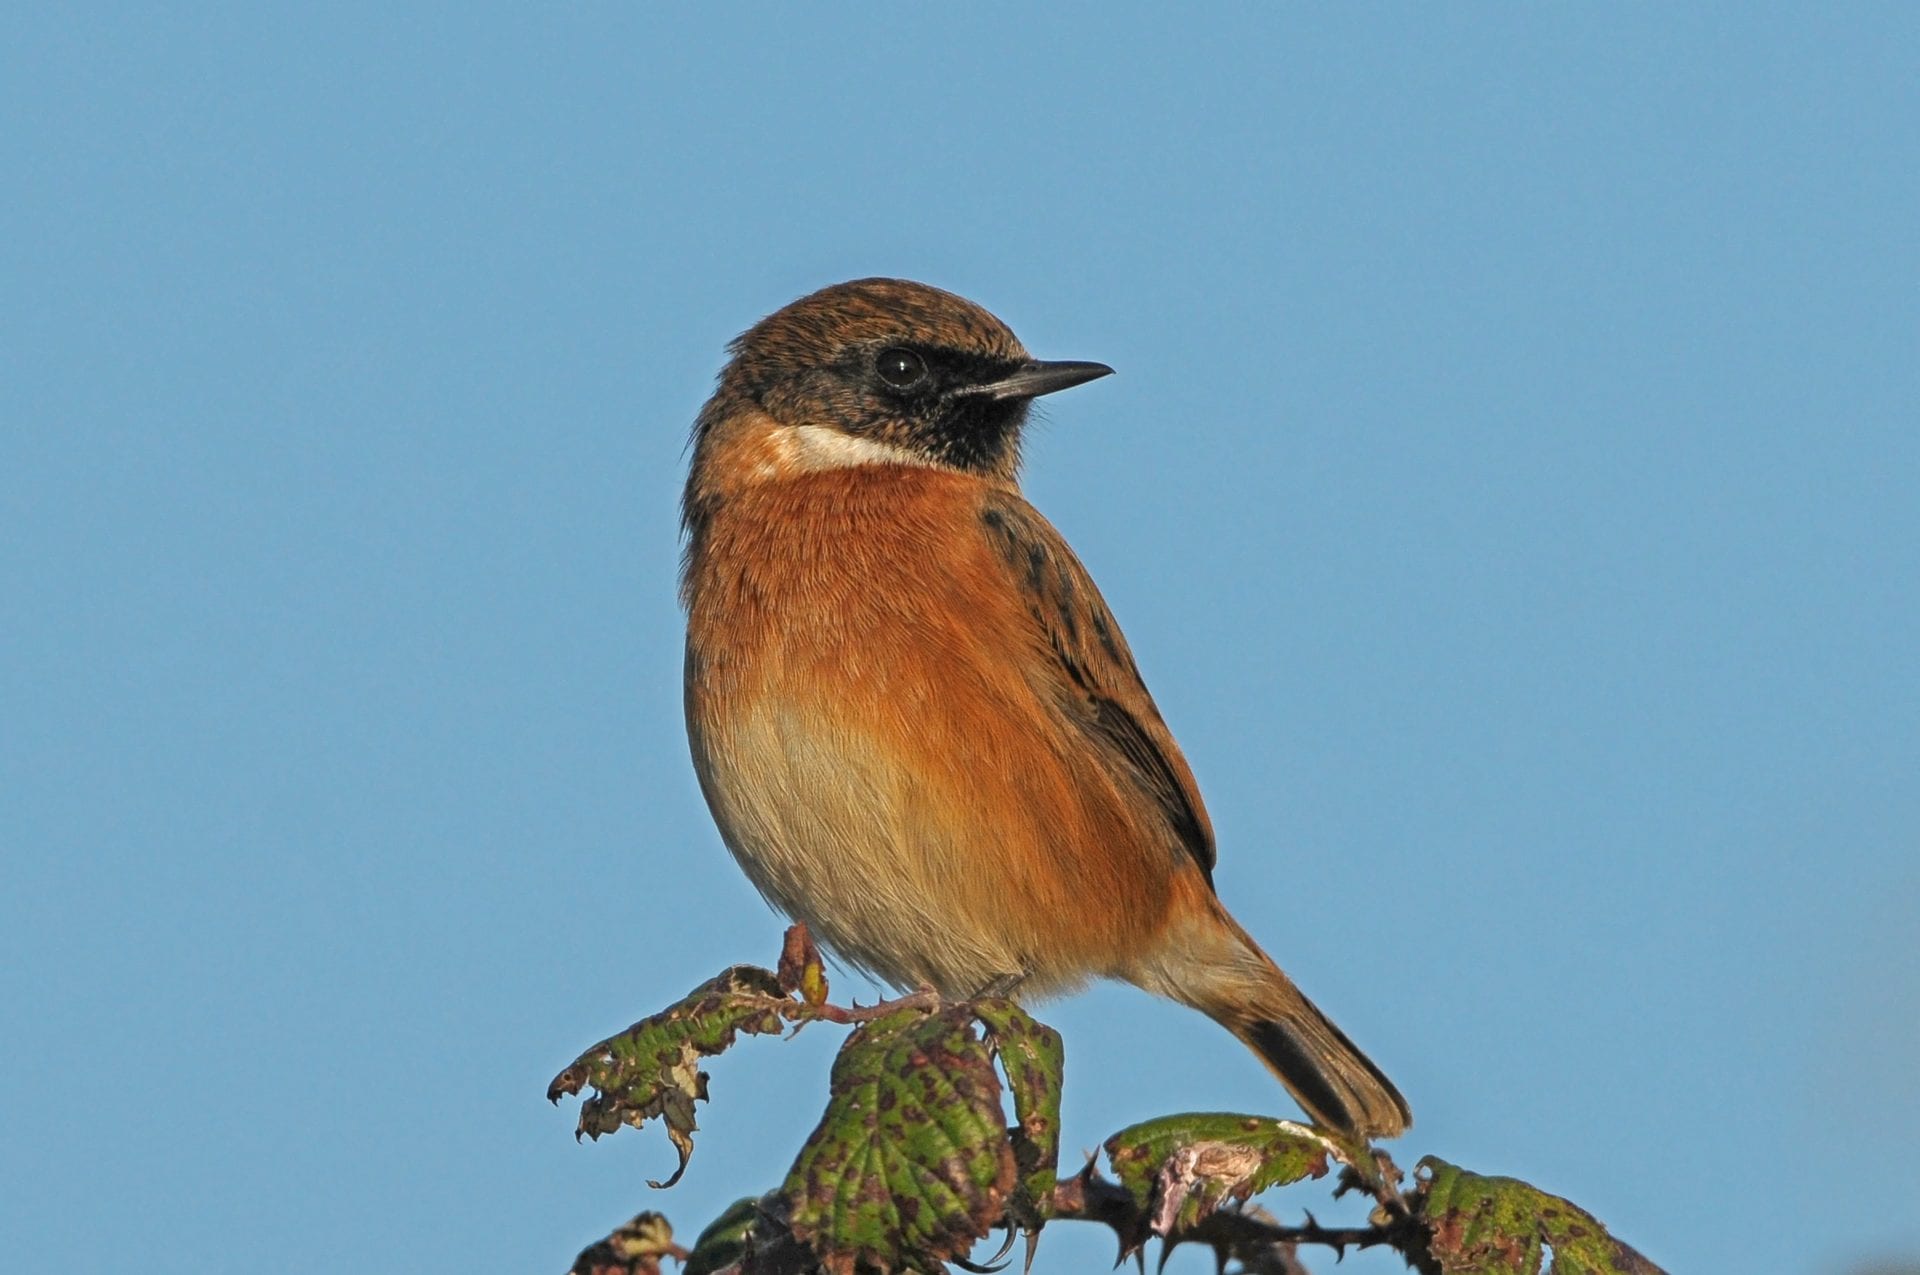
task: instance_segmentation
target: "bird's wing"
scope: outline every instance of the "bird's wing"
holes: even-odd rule
[[[1190,770],[1143,683],[1121,631],[1090,576],[1057,531],[1033,507],[1009,493],[996,493],[985,501],[980,516],[988,538],[1024,598],[1058,665],[1055,693],[1070,721],[1109,758],[1114,777],[1135,787],[1155,804],[1184,848],[1210,882],[1216,856],[1212,829]]]

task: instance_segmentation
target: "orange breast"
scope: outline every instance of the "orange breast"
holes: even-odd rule
[[[1159,832],[1101,765],[1056,707],[1062,673],[981,527],[982,481],[943,470],[871,465],[791,475],[733,494],[704,527],[688,563],[687,711],[697,769],[724,838],[761,890],[848,959],[900,984],[924,982],[964,996],[1003,976],[1025,976],[1028,992],[1065,988],[1091,975],[1118,974],[1160,934],[1176,865]]]

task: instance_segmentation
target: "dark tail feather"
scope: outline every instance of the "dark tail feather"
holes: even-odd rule
[[[1385,1076],[1328,1017],[1313,1005],[1245,932],[1216,905],[1204,921],[1188,929],[1172,947],[1179,955],[1172,960],[1162,957],[1146,986],[1201,1010],[1234,1033],[1266,1063],[1315,1123],[1329,1130],[1365,1139],[1398,1136],[1413,1123],[1408,1103]]]
[[[1410,1126],[1412,1118],[1407,1102],[1387,1078],[1330,1020],[1288,984],[1296,1003],[1290,1006],[1261,1005],[1258,1014],[1227,1025],[1268,1065],[1317,1124],[1364,1138],[1398,1136]]]

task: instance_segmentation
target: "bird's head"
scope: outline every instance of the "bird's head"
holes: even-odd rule
[[[1095,362],[1034,361],[1006,325],[978,305],[940,289],[904,280],[873,278],[834,285],[797,300],[760,321],[731,345],[733,356],[696,428],[697,443],[729,417],[745,412],[758,413],[792,434],[791,447],[799,461],[825,464],[884,463],[929,465],[1010,479],[1017,467],[1019,437],[1031,399],[1106,375],[1113,369]]]

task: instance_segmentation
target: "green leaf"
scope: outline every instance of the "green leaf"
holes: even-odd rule
[[[830,1104],[780,1190],[786,1222],[795,1238],[808,1246],[828,1275],[880,1275],[903,1270],[926,1271],[965,1253],[1002,1215],[1017,1173],[1000,1103],[1000,1089],[987,1048],[976,1034],[972,1008],[962,1006],[930,1014],[917,1010],[898,1011],[860,1027],[843,1045],[832,1070]]]
[[[1058,1178],[1061,1087],[1064,1058],[1062,1039],[1056,1031],[1032,1018],[1010,1000],[994,999],[977,1002],[973,1011],[990,1032],[989,1040],[1006,1075],[1013,1099],[1015,1124],[1009,1133],[1018,1173],[1018,1185],[1008,1205],[1009,1217],[1028,1232],[1038,1231],[1050,1214],[1052,1197]]]
[[[1480,1176],[1429,1156],[1415,1167],[1420,1186],[1416,1198],[1418,1218],[1426,1232],[1428,1252],[1443,1275],[1540,1275],[1550,1248],[1552,1275],[1662,1275],[1660,1268],[1623,1242],[1613,1239],[1596,1219],[1568,1201],[1513,1178]]]
[[[1264,1117],[1226,1113],[1191,1113],[1156,1119],[1124,1129],[1107,1140],[1104,1150],[1120,1184],[1132,1195],[1146,1222],[1146,1231],[1122,1236],[1123,1252],[1132,1252],[1151,1234],[1177,1238],[1226,1203],[1237,1204],[1264,1190],[1327,1173],[1331,1143],[1303,1125]]]
[[[740,1260],[747,1250],[749,1242],[761,1217],[760,1197],[746,1197],[732,1204],[700,1233],[682,1269],[682,1275],[710,1275]]]
[[[554,1103],[591,1085],[596,1092],[582,1103],[576,1136],[599,1137],[624,1125],[641,1126],[647,1119],[662,1118],[679,1157],[677,1169],[665,1183],[650,1181],[651,1187],[671,1186],[681,1178],[691,1154],[695,1101],[707,1098],[707,1075],[698,1069],[698,1059],[720,1053],[732,1044],[737,1033],[767,1034],[782,1031],[785,1010],[796,1004],[783,994],[774,973],[754,966],[735,966],[700,986],[675,1005],[590,1048],[551,1082],[547,1095]]]

